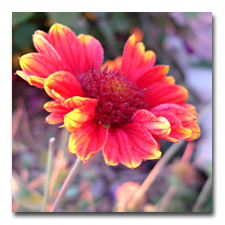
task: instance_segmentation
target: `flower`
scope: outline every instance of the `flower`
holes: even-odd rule
[[[20,59],[21,70],[16,73],[31,85],[45,89],[46,93],[55,100],[46,103],[43,108],[51,113],[46,119],[46,123],[53,124],[64,123],[65,127],[71,132],[68,145],[69,151],[76,154],[81,160],[86,161],[102,149],[104,158],[107,165],[115,166],[121,163],[130,168],[137,168],[143,160],[157,159],[161,157],[160,146],[157,140],[164,139],[177,143],[181,139],[190,141],[199,137],[200,130],[196,120],[197,113],[194,106],[186,103],[188,93],[186,89],[176,84],[174,78],[166,75],[169,70],[169,66],[161,65],[154,65],[157,57],[153,51],[145,51],[145,47],[142,42],[136,43],[135,35],[130,36],[124,47],[123,55],[102,65],[104,57],[104,52],[100,42],[90,35],[81,34],[77,37],[73,31],[61,24],[54,24],[47,33],[37,30],[33,36],[34,45],[38,52],[24,55]]]

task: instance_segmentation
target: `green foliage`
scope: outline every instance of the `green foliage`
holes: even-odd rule
[[[27,20],[32,16],[33,16],[34,12],[12,12],[12,23],[13,27],[15,25],[17,25]]]

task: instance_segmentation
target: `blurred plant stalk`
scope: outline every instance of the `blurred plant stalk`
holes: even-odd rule
[[[81,165],[82,165],[82,162],[78,157],[74,164],[67,177],[63,184],[62,188],[61,188],[55,201],[51,210],[51,212],[57,212],[58,208],[61,206],[62,202],[64,199],[66,193],[68,189],[74,180],[78,172]]]
[[[46,177],[45,186],[44,197],[43,212],[46,212],[47,210],[47,206],[49,195],[49,183],[51,174],[52,160],[54,153],[54,148],[55,138],[53,137],[49,139],[48,155],[47,164]]]

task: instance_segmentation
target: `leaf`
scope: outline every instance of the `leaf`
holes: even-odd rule
[[[25,21],[29,19],[34,13],[35,12],[12,12],[12,26],[16,25]]]
[[[34,190],[29,189],[23,184],[21,182],[16,176],[12,176],[12,194],[14,198],[18,201],[20,205],[27,209],[32,210],[39,211],[42,209],[43,205],[43,196],[38,192]]]

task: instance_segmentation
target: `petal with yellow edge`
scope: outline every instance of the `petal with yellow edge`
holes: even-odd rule
[[[95,99],[82,97],[78,96],[74,96],[74,97],[67,99],[64,103],[64,105],[68,108],[73,109],[86,105],[91,105],[91,104],[95,105],[99,102],[97,101],[99,100]]]
[[[115,60],[109,60],[104,63],[101,68],[101,70],[103,70],[107,68],[107,71],[113,71],[118,72],[120,70],[122,61],[122,56],[118,56]]]
[[[135,35],[132,35],[128,40],[126,43],[124,48],[122,61],[121,70],[124,75],[129,77],[131,81],[135,81],[140,77],[141,77],[143,73],[150,69],[154,64],[156,60],[155,52],[151,51],[146,51],[145,53],[145,46],[140,42],[136,44],[136,39]]]
[[[31,75],[35,75],[38,77],[45,78],[49,76],[51,74],[59,70],[60,69],[60,65],[58,60],[50,56],[38,53],[28,53],[30,54],[23,55],[20,59],[20,65],[23,71]]]
[[[157,159],[161,157],[161,153],[158,148],[158,144],[156,140],[155,140],[150,133],[143,125],[135,123],[131,123],[123,126],[119,128],[115,127],[109,127],[104,148],[103,149],[103,154],[105,161],[107,165],[115,166],[119,164],[119,162],[132,169],[137,167],[141,164],[142,160]]]
[[[50,42],[64,61],[70,72],[71,71],[72,71],[74,75],[79,75],[83,73],[84,71],[84,55],[82,47],[80,41],[75,34],[71,29],[65,26],[58,23],[56,23],[50,28],[49,32],[49,36]]]
[[[80,34],[78,37],[82,45],[84,54],[85,70],[88,71],[93,68],[94,69],[100,69],[101,66],[104,58],[104,51],[99,41],[93,37],[89,35]]]
[[[43,107],[46,111],[53,113],[61,113],[66,114],[70,111],[62,105],[59,101],[50,101],[46,103],[45,104]]]
[[[152,112],[157,111],[165,111],[170,112],[176,115],[181,121],[182,126],[185,127],[191,124],[197,120],[196,116],[195,116],[189,112],[184,108],[177,104],[169,103],[164,103],[166,104],[162,104],[151,109]]]
[[[45,90],[50,97],[55,98],[55,96],[53,92],[51,91],[53,90],[61,96],[66,99],[75,96],[83,96],[83,93],[81,88],[75,76],[68,72],[64,71],[59,71],[52,74],[45,80],[44,85]]]
[[[60,124],[64,122],[64,115],[60,113],[54,113],[50,114],[50,115],[46,117],[46,123],[53,124]]]
[[[76,154],[81,160],[86,161],[92,156],[99,152],[103,147],[104,146],[107,130],[100,124],[95,122],[97,121],[93,120],[92,120],[82,125],[79,130],[76,131],[71,134],[69,139],[68,148],[70,152]]]
[[[88,104],[90,105],[85,105],[75,109],[67,114],[65,115],[64,120],[65,127],[71,132],[75,132],[79,129],[80,129],[83,124],[87,122],[88,122],[94,118],[95,112],[95,105],[93,104]]]
[[[159,117],[157,117],[152,113],[146,110],[139,110],[135,112],[132,118],[132,122],[141,124],[147,128],[152,135],[158,139],[162,139],[169,135],[169,134],[171,130],[169,121],[165,118],[161,116]]]
[[[57,60],[61,61],[61,57],[60,56],[53,46],[41,35],[36,32],[35,33],[33,36],[33,42],[36,49],[39,53],[48,55],[52,57],[57,59]]]
[[[179,140],[184,139],[185,139],[191,136],[192,132],[191,130],[182,126],[181,121],[174,113],[167,111],[153,111],[152,113],[156,116],[158,117],[161,116],[165,118],[169,121],[171,129],[171,131],[167,137],[164,138],[172,142],[179,142]]]
[[[139,77],[136,82],[137,85],[142,88],[146,88],[151,87],[151,84],[156,81],[160,81],[163,80],[163,79],[168,72],[169,70],[169,66],[161,65],[156,65],[148,70]]]

